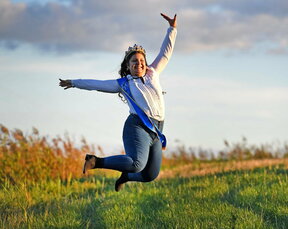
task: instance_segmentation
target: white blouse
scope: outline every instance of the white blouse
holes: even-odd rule
[[[155,119],[159,121],[163,121],[165,117],[165,110],[163,94],[159,79],[159,75],[164,69],[172,55],[177,33],[177,29],[173,27],[169,27],[163,42],[159,53],[156,58],[151,65],[147,66],[147,70],[145,76],[143,76],[144,84],[141,79],[136,77],[136,80],[130,75],[127,76],[132,96],[137,103],[144,111],[148,116]],[[121,92],[120,88],[116,79],[110,80],[79,79],[75,80],[72,80],[72,86],[80,89],[93,90],[110,93],[117,93]],[[136,113],[132,105],[127,101],[130,109],[130,113],[136,114]]]

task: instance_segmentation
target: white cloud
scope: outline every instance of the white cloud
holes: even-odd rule
[[[63,4],[56,1],[40,4],[36,2],[24,3],[14,3],[8,0],[2,0],[0,4],[0,43],[8,48],[14,48],[23,43],[29,43],[41,48],[55,50],[61,52],[90,51],[123,51],[130,44],[135,42],[143,44],[148,49],[158,49],[165,31],[166,22],[159,16],[160,9],[172,16],[174,12],[178,13],[179,34],[177,42],[176,51],[189,52],[207,50],[249,50],[268,42],[273,44],[273,49],[265,48],[271,53],[283,54],[287,53],[288,33],[288,17],[286,13],[288,9],[288,4],[286,0],[248,1],[232,1],[224,0],[215,2],[211,0],[198,0],[166,1],[162,0],[154,1],[150,0],[139,6],[139,2],[131,0],[115,1],[110,0],[102,1],[84,0],[73,0],[67,1]]]

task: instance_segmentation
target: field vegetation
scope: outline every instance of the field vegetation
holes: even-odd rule
[[[167,156],[163,156],[163,162],[162,171],[156,181],[149,183],[130,183],[119,193],[114,192],[114,182],[119,173],[108,170],[96,170],[84,176],[81,172],[85,153],[105,155],[101,147],[90,145],[83,138],[80,146],[76,147],[68,135],[62,137],[51,138],[40,135],[35,127],[30,134],[24,134],[20,129],[10,130],[1,124],[0,129],[0,228],[288,228],[288,145],[263,145],[259,146],[249,145],[244,137],[240,143],[232,143],[224,142],[225,149],[217,153],[199,149],[187,148],[181,145]]]

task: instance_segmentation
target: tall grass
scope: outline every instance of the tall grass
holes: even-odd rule
[[[33,128],[32,134],[25,136],[21,130],[17,129],[13,130],[9,130],[2,125],[0,135],[0,182],[2,183],[6,180],[14,184],[20,181],[31,181],[33,182],[59,178],[63,180],[71,179],[71,177],[80,178],[82,161],[85,153],[94,153],[94,149],[89,146],[83,138],[81,148],[76,148],[68,136],[63,140],[59,137],[51,139],[40,135],[37,129]]]
[[[76,147],[74,142],[68,136],[51,138],[40,135],[37,129],[33,128],[31,133],[25,134],[19,129],[10,130],[4,126],[0,124],[0,184],[8,181],[15,185],[18,181],[33,182],[55,179],[60,179],[66,181],[72,178],[77,178],[82,177],[81,171],[85,154],[95,154],[97,149],[97,155],[105,154],[100,146],[96,147],[88,144],[83,137],[81,144]],[[169,169],[187,164],[194,164],[195,169],[205,162],[225,161],[257,159],[288,157],[288,145],[274,147],[271,145],[262,145],[258,147],[254,145],[249,146],[246,139],[244,137],[241,142],[236,144],[225,142],[225,149],[221,151],[215,156],[213,152],[201,149],[187,148],[181,144],[168,156],[163,155],[163,169]],[[108,176],[113,176],[117,173],[103,170],[102,173]]]
[[[193,162],[222,161],[236,161],[266,159],[288,158],[288,142],[281,143],[279,142],[269,143],[258,145],[253,144],[249,144],[247,139],[244,136],[241,141],[235,143],[224,140],[224,148],[217,152],[201,148],[189,147],[184,146],[186,145],[180,143],[171,153],[171,156],[167,158],[165,162],[168,164],[170,163],[173,167],[173,164],[185,164]]]

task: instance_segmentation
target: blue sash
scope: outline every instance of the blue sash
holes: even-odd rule
[[[127,77],[122,77],[124,78],[117,79],[117,81],[121,89],[121,90],[132,105],[137,114],[140,118],[145,126],[153,132],[157,134],[157,136],[160,140],[162,144],[162,149],[164,150],[166,149],[166,145],[167,143],[165,135],[161,133],[161,132],[151,119],[148,116],[136,102],[133,98],[133,97],[130,90]]]

